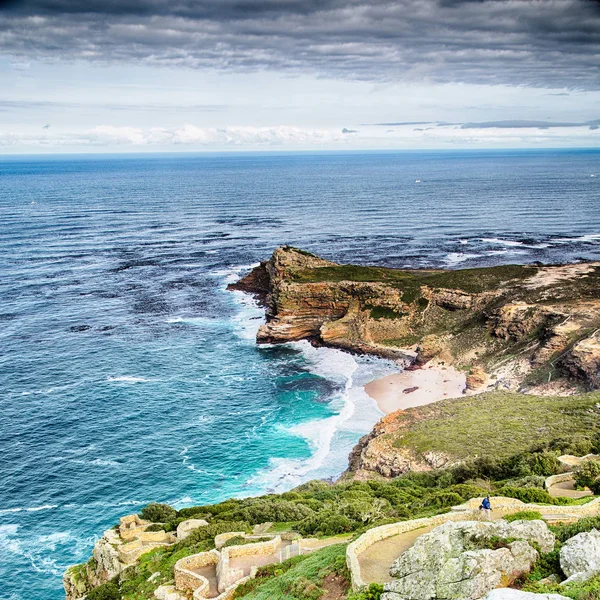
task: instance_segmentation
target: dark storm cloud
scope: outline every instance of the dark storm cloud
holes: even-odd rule
[[[584,0],[306,0],[62,0],[5,1],[0,16],[0,51],[21,61],[34,58],[73,59],[243,71],[280,70],[292,73],[310,72],[322,76],[373,81],[419,81],[499,84],[600,89],[600,10],[598,2]]]

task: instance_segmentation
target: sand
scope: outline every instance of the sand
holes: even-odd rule
[[[398,410],[429,404],[447,398],[462,397],[465,387],[465,374],[450,366],[446,367],[441,365],[428,365],[421,369],[404,371],[396,374],[389,375],[366,384],[364,388],[368,395],[375,399],[380,410],[385,414],[389,414]]]

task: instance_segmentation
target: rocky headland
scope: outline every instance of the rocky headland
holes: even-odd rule
[[[258,330],[257,343],[281,343],[305,339],[313,343],[397,360],[406,369],[434,368],[465,372],[465,394],[484,393],[480,403],[447,401],[453,419],[463,419],[466,428],[475,423],[482,435],[495,437],[495,419],[483,423],[490,407],[515,423],[511,430],[518,430],[518,422],[523,419],[534,428],[531,440],[537,439],[535,428],[543,424],[528,421],[527,415],[552,414],[553,399],[589,392],[600,387],[600,262],[553,266],[535,265],[508,265],[462,270],[408,270],[337,264],[296,248],[280,247],[266,260],[230,288],[254,294],[265,308],[267,322]],[[351,455],[349,473],[356,478],[393,477],[410,470],[427,470],[446,466],[467,458],[458,452],[436,449],[431,437],[417,449],[404,438],[410,438],[416,424],[426,420],[439,423],[447,404],[434,408],[426,406],[393,412],[382,419],[368,436],[363,437]],[[478,457],[481,444],[469,445],[470,457]],[[585,413],[594,404],[593,397],[576,410]]]

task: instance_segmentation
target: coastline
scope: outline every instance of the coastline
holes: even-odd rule
[[[408,369],[373,380],[364,386],[365,392],[375,400],[380,411],[385,415],[408,408],[426,405],[444,399],[463,396],[466,385],[466,378],[465,374],[451,366],[447,366],[440,364],[429,364],[419,369]]]

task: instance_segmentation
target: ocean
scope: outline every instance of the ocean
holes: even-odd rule
[[[362,385],[395,369],[390,362],[312,347],[307,343],[257,347],[253,339],[264,313],[251,299],[225,287],[281,244],[292,244],[336,261],[402,267],[472,267],[502,263],[557,262],[600,259],[600,151],[547,151],[438,152],[14,157],[0,157],[0,460],[0,597],[4,600],[60,600],[63,596],[61,574],[68,565],[87,560],[95,540],[122,515],[134,512],[150,501],[168,502],[180,507],[287,489],[312,478],[335,478],[345,469],[350,448],[382,416]]]

